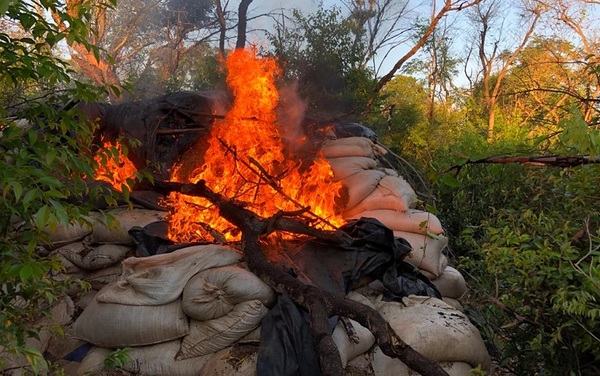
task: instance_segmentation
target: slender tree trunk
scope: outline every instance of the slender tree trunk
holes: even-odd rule
[[[247,16],[247,11],[250,4],[253,0],[242,0],[240,3],[238,17],[239,17],[238,26],[238,32],[236,45],[236,49],[243,48],[245,47],[246,41]]]
[[[217,9],[217,17],[219,25],[219,52],[222,57],[225,57],[225,46],[226,28],[226,24],[225,17],[221,2],[220,0],[215,0],[216,5]]]

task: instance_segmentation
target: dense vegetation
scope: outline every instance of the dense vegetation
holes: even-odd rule
[[[361,1],[347,0],[344,8],[320,8],[314,13],[292,9],[271,14],[278,21],[264,38],[270,41],[260,52],[278,57],[284,68],[283,81],[295,81],[313,116],[359,120],[375,129],[381,141],[427,177],[421,195],[428,210],[435,210],[445,224],[451,243],[448,254],[472,287],[464,302],[502,370],[513,375],[590,375],[600,373],[600,192],[600,166],[595,164],[562,167],[508,163],[472,163],[489,156],[582,155],[597,158],[600,154],[600,135],[597,99],[600,92],[600,44],[592,30],[593,1],[520,2],[518,22],[510,23],[510,11],[502,1],[451,2],[444,21],[436,24],[427,12],[416,15],[394,0]],[[26,355],[34,371],[44,367],[44,359],[24,341],[36,331],[26,325],[40,310],[59,298],[72,281],[55,281],[49,276],[60,265],[36,252],[44,241],[43,228],[82,218],[88,208],[65,198],[86,194],[107,195],[88,189],[83,177],[94,174],[87,142],[94,125],[80,123],[70,103],[80,100],[145,98],[170,91],[209,88],[220,84],[219,54],[225,54],[238,18],[227,2],[144,1],[129,0],[104,4],[79,0],[16,1],[0,1],[0,154],[0,214],[0,326],[0,345],[7,351]],[[372,58],[394,45],[417,48],[399,59],[389,79]],[[20,218],[27,229],[15,234],[13,218]],[[31,126],[22,128],[10,119],[28,119]],[[458,53],[451,46],[463,42],[467,52]],[[476,36],[466,41],[459,38],[464,34]],[[452,12],[463,17],[452,22]],[[455,81],[465,71],[464,83]],[[71,60],[66,62],[65,49],[69,50]]]

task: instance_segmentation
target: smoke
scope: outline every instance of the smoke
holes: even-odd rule
[[[302,126],[307,105],[305,101],[301,99],[298,93],[298,82],[294,81],[279,88],[279,103],[277,109],[277,117],[280,128],[282,139],[286,148],[293,153],[303,146],[301,143],[304,135],[304,130]]]

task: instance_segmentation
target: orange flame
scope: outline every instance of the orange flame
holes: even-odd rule
[[[271,216],[280,211],[293,211],[309,206],[312,213],[334,226],[342,225],[343,221],[336,212],[335,198],[342,184],[332,182],[333,171],[325,160],[315,160],[309,169],[301,173],[299,169],[300,163],[286,157],[275,112],[280,97],[274,82],[281,72],[273,59],[257,59],[255,52],[239,49],[230,54],[226,61],[228,73],[227,82],[234,95],[234,104],[224,120],[213,127],[206,151],[203,157],[196,156],[182,161],[172,170],[171,181],[196,183],[203,178],[209,188],[227,197],[245,203],[249,209],[262,216]],[[235,227],[218,215],[218,210],[205,199],[173,193],[166,200],[170,207],[169,222],[169,236],[172,240],[185,242],[194,241],[231,241],[239,239],[240,235]],[[326,222],[321,221],[316,227],[331,228]]]
[[[95,172],[96,174],[95,179],[108,182],[118,191],[122,191],[124,184],[127,188],[131,189],[126,179],[132,179],[137,169],[133,163],[125,156],[122,145],[118,142],[114,145],[110,142],[104,142],[103,147],[95,154],[94,159],[98,166]]]

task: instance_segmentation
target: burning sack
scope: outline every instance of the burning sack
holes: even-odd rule
[[[130,245],[134,244],[133,240],[129,234],[129,230],[135,226],[143,227],[153,222],[164,220],[167,213],[162,211],[142,209],[131,210],[121,208],[107,211],[108,217],[102,214],[97,212],[92,213],[91,217],[93,224],[93,228],[91,236],[93,243],[125,244]]]
[[[191,277],[200,271],[215,267],[233,264],[240,261],[241,255],[232,248],[227,246],[211,244],[188,247],[170,253],[141,258],[131,257],[122,262],[123,271],[117,283],[108,286],[100,292],[97,297],[98,302],[109,303],[117,303],[127,305],[160,305],[169,303],[176,300],[181,294],[184,287]]]
[[[275,301],[275,294],[271,288],[255,275],[248,270],[235,266],[225,266],[217,268],[212,268],[201,272],[192,277],[185,286],[183,292],[183,309],[186,314],[195,320],[204,321],[219,318],[231,312],[237,304],[253,300],[258,300],[267,306],[272,306]]]

